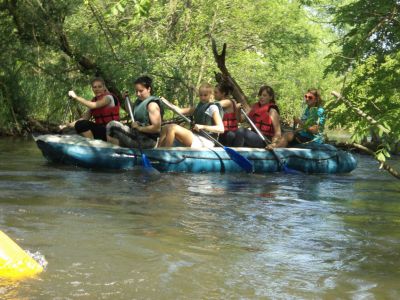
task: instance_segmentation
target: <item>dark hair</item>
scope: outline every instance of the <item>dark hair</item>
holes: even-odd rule
[[[260,87],[258,94],[258,97],[259,95],[260,97],[264,90],[265,91],[271,96],[271,98],[270,102],[271,102],[275,103],[275,93],[273,89],[271,89],[273,88],[267,85],[264,85]]]
[[[313,94],[315,97],[317,101],[317,107],[319,107],[323,105],[323,101],[319,90],[315,88],[311,88],[307,90],[307,92]]]
[[[228,83],[223,81],[219,83],[215,86],[215,87],[222,93],[226,96],[229,96],[233,91],[233,87]]]
[[[134,81],[135,86],[136,84],[140,84],[142,85],[148,89],[151,88],[152,90],[152,79],[148,76],[142,76],[138,78]]]
[[[94,82],[101,82],[104,87],[106,88],[105,82],[103,78],[101,77],[94,77],[90,82],[91,86],[93,86]]]

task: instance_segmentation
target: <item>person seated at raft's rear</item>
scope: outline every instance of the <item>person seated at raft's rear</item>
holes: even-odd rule
[[[88,109],[79,120],[59,126],[60,130],[67,128],[75,128],[76,132],[84,137],[98,139],[106,141],[106,126],[110,121],[119,120],[119,113],[120,105],[116,96],[109,93],[102,78],[96,77],[91,82],[91,86],[95,97],[91,100],[87,100],[79,96],[72,90],[68,92],[69,97],[79,102],[87,107]],[[92,116],[96,122],[89,121]]]
[[[214,96],[225,112],[222,120],[224,127],[224,133],[219,136],[219,140],[223,145],[228,146],[232,146],[233,141],[235,138],[235,133],[238,129],[238,123],[240,120],[240,111],[235,100],[234,100],[229,97],[233,90],[232,86],[225,82],[221,82],[215,86],[214,91]]]
[[[281,136],[281,130],[279,113],[279,109],[275,102],[275,94],[273,89],[270,86],[264,85],[260,87],[258,94],[260,100],[252,106],[250,112],[247,113],[249,117],[267,140],[271,140],[274,144]],[[253,130],[249,130],[245,128],[239,128],[236,132],[234,141],[232,145],[235,147],[240,147],[263,148],[266,146],[261,137]]]
[[[278,142],[274,145],[270,145],[271,148],[280,147],[294,146],[300,144],[304,144],[312,142],[318,143],[320,144],[324,142],[323,132],[325,121],[325,114],[324,110],[322,106],[322,99],[319,90],[313,88],[308,90],[304,97],[307,106],[301,118],[294,118],[294,126],[299,125],[299,128],[292,132],[286,132]]]
[[[211,85],[207,83],[200,85],[199,94],[200,101],[196,107],[180,108],[170,103],[165,99],[162,100],[166,102],[171,106],[175,108],[175,110],[185,115],[193,115],[194,121],[193,131],[190,130],[176,124],[170,124],[163,127],[159,143],[159,147],[172,147],[175,139],[185,146],[194,148],[203,147],[214,147],[214,142],[206,137],[202,136],[200,130],[203,130],[210,134],[214,137],[217,138],[216,134],[225,132],[222,120],[222,108],[216,103],[212,102],[212,95],[213,89]]]
[[[161,107],[161,102],[159,98],[151,95],[152,93],[152,79],[147,76],[142,76],[135,80],[134,85],[137,97],[137,99],[132,108],[133,112],[134,122],[132,122],[130,127],[114,120],[107,125],[107,140],[112,143],[123,147],[138,148],[155,148],[160,133],[162,120],[163,111]]]

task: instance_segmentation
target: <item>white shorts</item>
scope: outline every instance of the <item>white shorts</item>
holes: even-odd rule
[[[206,138],[195,133],[193,133],[193,138],[191,146],[191,148],[200,148],[202,147],[211,148],[215,146],[213,141],[210,140]]]

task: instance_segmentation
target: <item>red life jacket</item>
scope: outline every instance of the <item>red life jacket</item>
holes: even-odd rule
[[[279,115],[279,110],[276,104],[274,103],[261,104],[260,102],[256,102],[258,103],[254,104],[251,110],[248,115],[253,122],[255,123],[256,127],[260,130],[262,134],[268,137],[273,137],[275,133],[274,126],[273,128],[272,120],[269,114],[270,109],[276,109]]]
[[[114,99],[115,103],[116,102],[114,107],[104,106],[100,108],[92,109],[91,112],[92,115],[95,119],[95,123],[97,124],[101,124],[105,125],[114,120],[119,121],[119,116],[120,104],[117,97],[114,95],[110,93],[107,92],[105,93],[95,97],[90,101],[95,102],[103,98],[108,95],[111,95]]]
[[[238,118],[237,114],[236,103],[231,99],[230,99],[232,103],[234,112],[229,113],[225,113],[223,117],[223,121],[224,129],[225,132],[232,131],[237,131],[238,129]]]

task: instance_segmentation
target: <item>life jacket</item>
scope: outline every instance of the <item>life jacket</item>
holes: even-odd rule
[[[161,120],[163,117],[163,111],[161,103],[161,101],[158,97],[154,96],[150,96],[144,100],[137,99],[134,104],[133,109],[133,116],[135,120],[136,121],[140,123],[144,126],[152,125],[151,124],[147,108],[150,103],[154,102],[158,104],[160,108]]]
[[[276,104],[274,103],[261,104],[260,102],[256,102],[258,103],[254,104],[251,110],[248,115],[253,122],[255,123],[256,127],[260,130],[263,135],[269,137],[273,137],[275,133],[274,126],[273,128],[272,120],[269,114],[270,109],[276,109],[279,115],[279,110]]]
[[[107,105],[100,108],[92,109],[91,110],[91,114],[94,118],[96,124],[100,124],[105,125],[114,120],[119,121],[119,116],[120,104],[117,97],[114,95],[110,93],[106,92],[106,93],[96,96],[90,101],[95,102],[96,102],[101,99],[108,95],[110,95],[114,98],[115,104],[115,106],[111,107]]]
[[[194,111],[193,114],[194,123],[197,124],[205,125],[209,125],[211,126],[216,125],[212,117],[205,113],[208,108],[212,105],[216,105],[218,107],[219,113],[222,119],[224,114],[221,106],[219,103],[211,102],[206,103],[200,102],[199,102]]]
[[[236,104],[234,100],[230,99],[232,103],[234,112],[228,113],[224,113],[223,119],[224,129],[225,132],[232,131],[237,131],[238,129],[238,113],[236,108]]]

